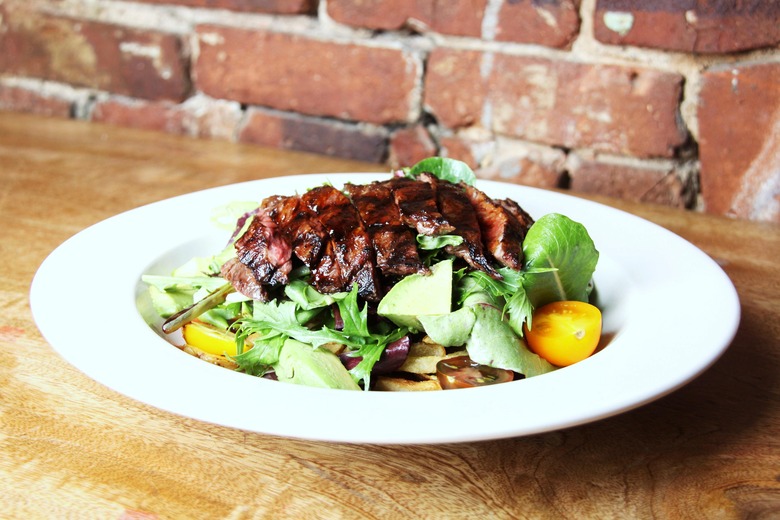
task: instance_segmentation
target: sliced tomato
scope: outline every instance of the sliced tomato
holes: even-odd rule
[[[500,369],[476,363],[467,356],[460,356],[441,360],[437,364],[437,378],[440,384],[443,389],[466,388],[488,385],[512,381],[514,377],[514,373],[512,371]]]
[[[567,366],[580,361],[592,355],[598,345],[601,334],[602,322],[601,312],[598,308],[588,303],[577,301],[558,301],[543,306],[535,310],[532,316],[531,328],[525,327],[525,337],[530,348],[537,354],[556,366]]]
[[[210,354],[217,356],[235,356],[237,352],[234,333],[223,331],[212,326],[198,321],[193,321],[183,326],[183,333],[184,341],[189,345]]]

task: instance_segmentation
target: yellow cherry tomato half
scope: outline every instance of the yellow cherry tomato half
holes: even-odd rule
[[[223,331],[207,324],[196,321],[185,324],[183,330],[184,341],[189,345],[210,354],[217,356],[222,356],[227,355],[232,356],[236,356],[236,350],[235,335],[229,332]]]
[[[588,303],[577,301],[558,301],[543,306],[535,310],[532,316],[531,329],[525,328],[526,339],[531,350],[552,364],[558,366],[567,366],[580,361],[590,356],[597,347],[601,336],[602,322],[601,312],[598,308]]]

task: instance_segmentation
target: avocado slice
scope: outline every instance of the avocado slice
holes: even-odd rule
[[[291,383],[314,387],[353,390],[360,390],[360,388],[335,354],[323,348],[314,348],[310,345],[291,339],[287,339],[281,350],[278,363],[274,367],[278,380]]]
[[[453,261],[450,259],[439,262],[431,267],[431,273],[426,275],[414,274],[406,277],[396,284],[381,300],[377,309],[378,314],[387,318],[397,325],[406,327],[415,332],[423,331],[423,327],[417,316],[443,315],[451,312],[452,301]]]
[[[418,318],[424,328],[425,333],[436,343],[445,347],[459,346],[464,345],[470,336],[476,319],[475,315],[470,307],[463,307],[448,314],[431,316],[423,315],[419,316]]]
[[[180,290],[174,287],[169,290],[162,290],[151,284],[148,289],[154,310],[163,318],[167,318],[192,305],[194,290]]]

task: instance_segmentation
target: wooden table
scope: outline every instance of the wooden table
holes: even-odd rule
[[[565,518],[779,518],[780,510],[780,226],[743,222],[661,208],[602,200],[653,221],[685,237],[716,259],[732,279],[742,300],[743,318],[735,340],[723,357],[698,379],[663,399],[616,417],[553,433],[489,442],[425,446],[344,445],[283,439],[206,424],[160,411],[108,390],[64,362],[41,337],[30,315],[28,295],[31,279],[45,256],[71,235],[107,217],[139,205],[195,190],[246,180],[293,173],[380,170],[384,167],[297,153],[194,140],[76,122],[0,113],[0,465],[0,518],[99,518],[132,519],[173,518]]]

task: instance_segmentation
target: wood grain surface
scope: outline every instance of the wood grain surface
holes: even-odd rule
[[[498,441],[428,446],[346,445],[292,440],[235,430],[183,418],[123,397],[84,376],[61,359],[38,333],[29,309],[29,287],[36,270],[45,257],[69,236],[107,217],[150,202],[197,190],[251,179],[295,173],[385,170],[380,166],[296,153],[196,140],[77,122],[0,113],[0,466],[0,517],[12,519],[90,518],[129,519],[379,518],[527,518],[531,519],[632,518],[780,518],[780,227],[600,199],[657,223],[693,242],[720,263],[736,285],[742,304],[742,321],[734,342],[721,359],[703,375],[667,397],[622,415],[566,430]],[[51,294],[67,306],[69,295]],[[88,321],[79,325],[89,335]]]

